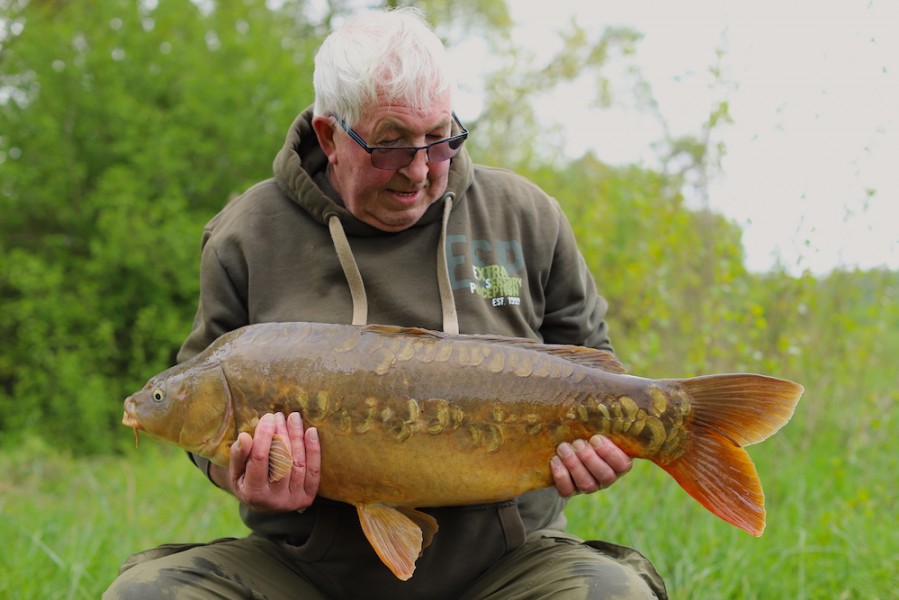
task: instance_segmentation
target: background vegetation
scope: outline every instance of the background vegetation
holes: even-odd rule
[[[271,161],[293,116],[311,101],[311,58],[332,20],[347,10],[346,3],[334,0],[315,12],[301,0],[221,2],[106,0],[99,2],[0,0],[0,471],[0,540],[0,597],[98,597],[126,554],[158,543],[244,534],[231,500],[215,490],[177,453],[145,444],[137,454],[120,422],[122,398],[171,362],[194,317],[201,226],[234,194],[270,174]],[[708,516],[657,468],[643,464],[613,491],[575,499],[569,512],[573,532],[639,547],[659,566],[675,598],[888,598],[897,596],[896,571],[899,554],[894,493],[897,468],[895,358],[899,353],[899,273],[879,270],[793,276],[784,269],[762,274],[745,271],[738,226],[684,199],[698,193],[722,150],[712,145],[710,132],[728,122],[726,102],[716,107],[694,137],[659,144],[660,168],[605,165],[590,154],[564,162],[532,146],[538,123],[527,102],[534,94],[585,72],[595,77],[599,103],[611,100],[604,67],[627,58],[640,36],[616,29],[593,41],[572,25],[559,56],[541,65],[510,42],[508,13],[502,0],[421,1],[450,45],[468,36],[484,35],[500,59],[488,78],[484,112],[473,124],[470,149],[478,161],[517,168],[557,196],[571,219],[598,285],[609,300],[616,348],[632,372],[661,377],[720,371],[760,371],[801,381],[808,389],[793,421],[783,432],[752,451],[768,491],[769,532],[757,541]]]

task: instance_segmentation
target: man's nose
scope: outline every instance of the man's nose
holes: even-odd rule
[[[428,152],[426,148],[422,148],[417,151],[410,164],[400,169],[400,170],[408,179],[414,183],[419,183],[425,180],[429,171],[429,163]]]

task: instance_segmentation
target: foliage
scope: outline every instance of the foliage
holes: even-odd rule
[[[0,300],[4,306],[0,319],[0,430],[8,435],[31,429],[85,450],[109,449],[121,398],[150,373],[169,365],[190,324],[196,303],[199,239],[202,225],[232,195],[266,176],[286,125],[311,99],[311,57],[321,37],[313,25],[284,16],[302,10],[303,3],[285,2],[279,12],[270,11],[262,0],[217,5],[211,12],[183,0],[162,0],[155,4],[118,0],[100,3],[31,3],[5,7],[13,36],[3,41],[0,106],[0,214]]]
[[[0,0],[0,437],[0,467],[8,474],[0,488],[0,535],[14,551],[0,565],[0,595],[96,597],[125,553],[160,542],[242,533],[237,523],[203,507],[231,505],[176,454],[141,449],[142,466],[101,454],[131,441],[118,423],[123,395],[171,362],[191,323],[197,295],[196,274],[201,227],[229,197],[268,175],[288,122],[311,101],[311,58],[329,24],[350,9],[347,0],[330,0],[316,22],[305,0],[221,2],[110,0],[100,2]],[[612,29],[594,41],[574,23],[564,32],[560,54],[542,65],[511,42],[507,4],[498,0],[420,1],[450,44],[481,34],[502,59],[486,80],[485,114],[471,125],[470,149],[479,161],[517,168],[557,197],[569,217],[600,290],[610,303],[609,319],[617,351],[633,373],[677,377],[715,371],[758,371],[795,379],[808,388],[793,421],[782,433],[753,451],[768,491],[771,525],[763,541],[748,540],[696,510],[663,473],[645,465],[610,493],[576,500],[570,512],[574,531],[637,546],[657,562],[676,597],[890,597],[897,542],[895,531],[882,527],[883,515],[895,514],[892,477],[897,468],[894,358],[899,351],[899,274],[888,271],[836,271],[825,277],[745,271],[738,226],[696,204],[724,151],[715,132],[730,120],[726,98],[716,105],[696,136],[663,140],[659,147],[661,167],[610,166],[589,155],[566,162],[550,156],[552,134],[542,152],[532,143],[538,128],[531,101],[546,90],[585,75],[595,81],[597,106],[613,101],[606,66],[627,59],[640,35]],[[652,106],[638,73],[633,93]]]
[[[286,123],[311,99],[309,63],[327,24],[348,7],[342,2],[330,2],[321,24],[309,21],[304,1],[284,2],[275,11],[259,0],[241,4],[111,0],[89,9],[81,3],[4,2],[0,107],[3,124],[0,140],[0,302],[0,338],[0,430],[8,438],[33,430],[87,452],[112,448],[121,397],[150,374],[169,364],[190,323],[197,293],[196,268],[200,227],[230,196],[266,175]],[[861,332],[856,317],[877,321],[890,313],[876,299],[894,284],[889,274],[837,273],[820,282],[808,275],[795,280],[784,272],[752,275],[744,269],[739,229],[718,214],[689,208],[684,192],[699,196],[722,151],[715,142],[715,129],[729,121],[726,100],[716,105],[697,137],[666,141],[661,168],[605,165],[589,154],[566,164],[532,154],[527,134],[537,127],[535,115],[526,109],[537,93],[589,72],[602,90],[606,62],[626,59],[640,36],[613,28],[593,41],[574,23],[566,33],[557,60],[531,66],[524,50],[512,48],[504,2],[471,0],[461,15],[454,4],[436,1],[420,3],[427,12],[447,20],[439,29],[453,39],[461,27],[488,28],[496,51],[510,58],[489,77],[486,116],[473,125],[472,150],[480,160],[513,164],[559,198],[575,227],[585,257],[611,307],[610,319],[618,352],[634,368],[647,373],[680,375],[717,370],[751,370],[803,374],[811,324],[825,328],[838,341],[844,333],[873,334],[875,324]],[[837,346],[849,371],[879,357],[870,344],[856,342],[861,361]],[[838,317],[814,320],[825,309]],[[509,139],[510,131],[522,132],[522,139]],[[853,309],[871,314],[848,316]]]
[[[422,10],[430,22],[434,23],[437,27],[436,31],[450,44],[459,36],[464,36],[466,32],[487,30],[496,38],[505,38],[512,24],[506,2],[502,0],[432,0],[406,1],[389,0],[382,3],[383,7],[390,8],[413,6]]]
[[[563,85],[582,80],[588,80],[595,90],[595,98],[585,98],[583,102],[603,107],[610,103],[611,84],[605,72],[608,63],[631,56],[640,35],[634,31],[621,28],[607,28],[597,40],[593,40],[581,26],[572,22],[568,29],[559,33],[562,43],[561,48],[547,60],[537,63],[530,49],[517,46],[506,36],[490,37],[493,53],[503,58],[500,65],[487,76],[484,85],[487,92],[481,117],[470,124],[477,133],[469,142],[480,162],[518,169],[524,169],[547,163],[553,163],[564,140],[550,127],[541,126],[533,102],[542,95]],[[644,82],[637,74],[632,86],[640,87]]]
[[[752,308],[744,291],[750,280],[743,265],[739,229],[716,213],[688,210],[679,189],[663,174],[635,166],[615,168],[602,164],[589,155],[562,168],[542,169],[531,176],[546,189],[552,189],[571,220],[581,248],[602,294],[610,301],[614,343],[623,359],[660,376],[673,366],[704,371],[719,370],[735,360],[736,350],[746,352],[752,343],[744,338],[722,338],[722,324],[741,335],[753,334]]]

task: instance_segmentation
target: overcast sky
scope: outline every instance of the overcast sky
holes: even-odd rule
[[[723,172],[710,188],[710,207],[726,214],[743,227],[748,265],[753,270],[767,270],[778,259],[795,274],[807,268],[819,274],[835,267],[899,266],[899,131],[899,3],[895,0],[683,0],[676,2],[665,0],[517,0],[508,3],[521,27],[520,37],[539,57],[552,55],[552,31],[561,30],[573,14],[580,25],[598,33],[610,25],[627,25],[644,34],[636,61],[643,69],[673,133],[697,133],[715,100],[727,99],[734,122],[721,131],[727,150]],[[563,97],[547,98],[541,113],[562,123],[568,132],[568,150],[574,157],[592,147],[601,159],[617,163],[640,161],[652,164],[651,143],[662,135],[656,120],[637,111],[589,109],[589,92],[571,94],[570,90]],[[716,60],[715,49],[723,50],[726,85],[716,87],[708,69]],[[472,77],[479,61],[464,60],[460,80]]]

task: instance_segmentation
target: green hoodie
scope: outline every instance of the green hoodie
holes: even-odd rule
[[[558,203],[529,181],[509,171],[472,164],[465,149],[452,160],[446,194],[434,202],[415,225],[398,233],[383,232],[354,218],[327,181],[327,162],[311,126],[312,110],[307,110],[296,118],[274,163],[274,178],[261,182],[230,202],[204,229],[201,265],[201,292],[195,323],[177,358],[183,362],[201,351],[221,334],[247,324],[269,322],[379,323],[482,334],[528,337],[546,342],[584,345],[611,350],[604,317],[606,310]],[[354,507],[321,499],[303,513],[272,514],[240,509],[244,521],[255,533],[281,539],[298,560],[312,561],[321,575],[320,585],[334,595],[354,595],[353,589],[370,598],[375,588],[387,598],[415,592],[423,597],[452,597],[508,551],[524,543],[525,533],[543,528],[564,528],[563,501],[554,490],[545,488],[500,505],[432,509],[441,530],[418,562],[415,575],[409,582],[400,582],[383,566],[363,536]],[[200,468],[208,470],[206,459],[192,457]]]

